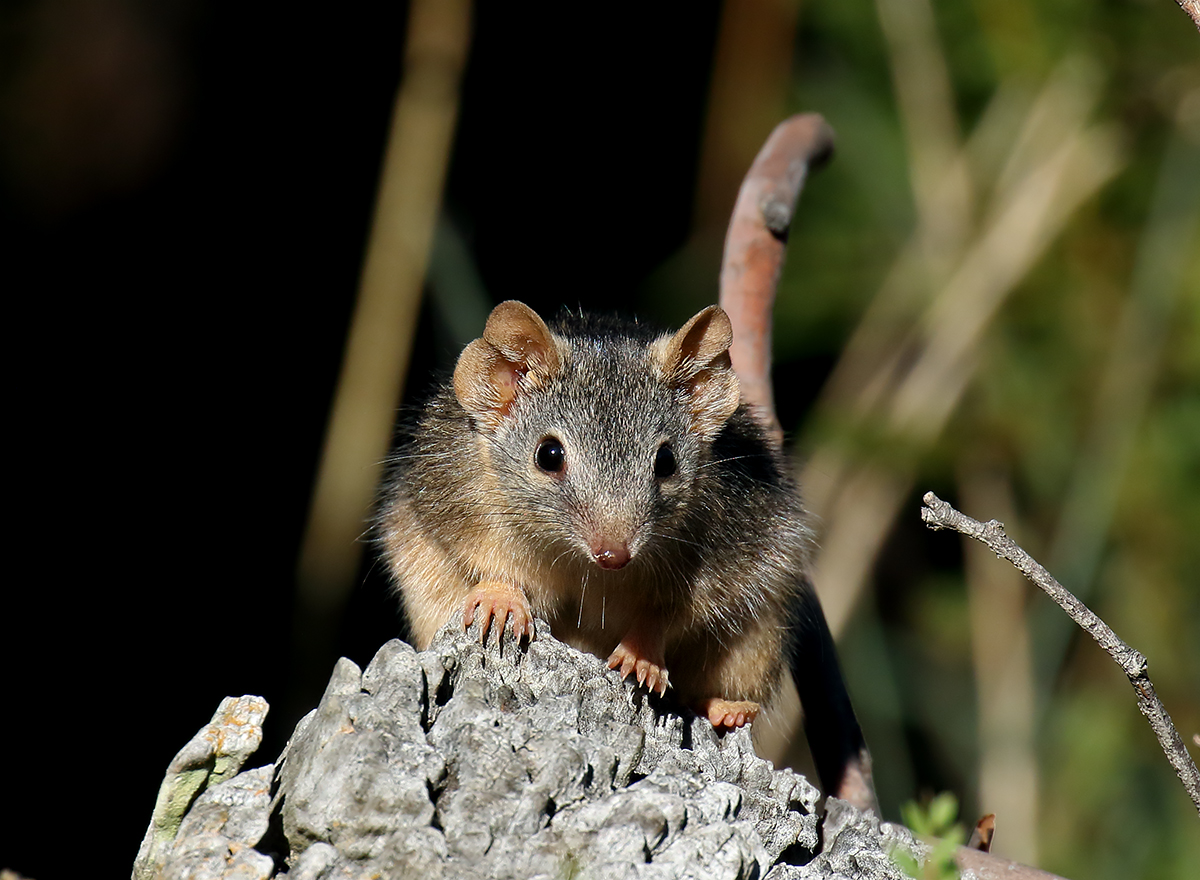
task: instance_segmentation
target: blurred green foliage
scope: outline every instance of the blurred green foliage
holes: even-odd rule
[[[1015,504],[1008,531],[1148,659],[1154,684],[1187,743],[1200,728],[1200,213],[1200,34],[1171,0],[1017,0],[1001,3],[935,0],[937,36],[952,86],[959,134],[967,141],[1002,99],[1026,107],[1066,63],[1097,93],[1088,120],[1112,131],[1119,146],[1120,169],[1073,213],[1006,299],[984,334],[968,388],[937,442],[896,455],[903,438],[858,433],[861,450],[892,447],[894,456],[916,462],[915,490],[950,488],[981,461],[1006,476]],[[877,2],[846,0],[803,4],[790,109],[822,111],[838,134],[837,157],[804,192],[777,306],[776,347],[779,360],[837,358],[919,222],[907,144]],[[1025,603],[1033,642],[1038,780],[1037,841],[1039,866],[1070,878],[1188,878],[1200,876],[1200,828],[1195,810],[1165,760],[1120,670],[1041,595],[1030,592]],[[978,738],[967,591],[961,567],[935,561],[899,595],[874,597],[883,617],[852,624],[846,651],[852,690],[864,693],[866,728],[902,732],[902,746],[874,744],[885,812],[894,814],[908,785],[959,790],[967,817],[992,811],[978,800]],[[795,430],[801,457],[840,434],[820,408]],[[977,180],[993,180],[1007,156],[979,156]],[[995,839],[1003,853],[1005,816],[999,815]],[[896,768],[895,756],[907,754],[912,767]],[[864,646],[879,634],[885,653]],[[997,511],[965,510],[985,520]],[[917,519],[914,503],[901,516]]]

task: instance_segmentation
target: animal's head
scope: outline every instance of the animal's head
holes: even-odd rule
[[[638,326],[575,319],[552,331],[532,309],[514,300],[498,304],[489,317],[482,337],[469,344],[458,359],[453,382],[455,395],[474,422],[498,485],[494,489],[498,503],[513,513],[505,520],[521,528],[527,518],[529,535],[567,545],[605,570],[619,570],[657,540],[682,540],[671,532],[686,510],[712,442],[739,405],[739,385],[728,359],[732,333],[728,316],[716,305],[702,310],[675,333],[654,336]]]

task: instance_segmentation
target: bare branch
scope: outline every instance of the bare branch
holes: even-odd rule
[[[1134,687],[1140,712],[1146,716],[1168,759],[1200,814],[1200,774],[1165,708],[1157,696],[1148,675],[1146,658],[1121,640],[1110,627],[1057,581],[1049,572],[1006,535],[1002,523],[995,520],[983,523],[966,516],[929,491],[923,496],[922,520],[933,530],[948,528],[982,542],[1000,557],[1007,560],[1060,605],[1076,623],[1093,637],[1121,667]]]

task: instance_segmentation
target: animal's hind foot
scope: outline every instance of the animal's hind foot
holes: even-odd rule
[[[694,707],[698,714],[706,716],[718,732],[734,730],[752,722],[760,711],[760,704],[752,701],[730,701],[719,698],[708,698],[697,703]]]

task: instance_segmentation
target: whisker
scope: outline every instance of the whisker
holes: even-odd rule
[[[581,629],[584,604],[586,597],[586,592],[590,573],[585,573],[581,588],[581,594],[577,624],[577,629]]]
[[[698,548],[703,548],[704,545],[696,541],[686,539],[676,534],[668,532],[660,532],[650,531],[647,533],[654,537],[668,540],[672,540],[684,544]]]
[[[761,453],[750,453],[741,455],[712,460],[699,466],[698,471],[711,466],[718,465],[744,459],[762,457]]]

